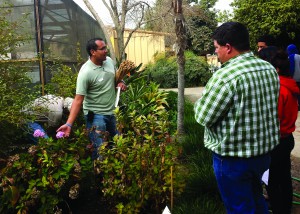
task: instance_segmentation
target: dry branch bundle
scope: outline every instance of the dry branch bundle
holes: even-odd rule
[[[119,83],[124,77],[126,75],[129,73],[130,73],[130,71],[136,67],[134,63],[132,61],[126,60],[122,62],[116,72],[116,77],[115,75],[116,83]]]

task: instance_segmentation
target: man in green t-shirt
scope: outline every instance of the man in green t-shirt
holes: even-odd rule
[[[72,126],[82,106],[86,122],[87,129],[91,130],[89,133],[89,138],[94,148],[92,156],[93,160],[99,158],[98,149],[103,142],[103,138],[108,131],[111,137],[117,134],[116,125],[116,119],[113,111],[115,107],[116,92],[115,77],[115,67],[112,59],[107,56],[107,47],[102,38],[95,38],[88,41],[86,48],[89,55],[90,56],[86,63],[81,67],[77,78],[76,91],[76,95],[73,102],[67,122],[56,131],[63,131],[65,137],[69,137]],[[122,82],[117,83],[117,85],[122,91],[126,89],[126,85]]]

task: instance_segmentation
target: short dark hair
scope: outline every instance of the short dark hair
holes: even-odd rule
[[[93,50],[96,50],[98,47],[96,43],[96,41],[100,40],[101,41],[105,41],[101,38],[100,37],[91,39],[87,42],[86,49],[86,50],[89,56],[91,56],[91,52],[89,51]]]
[[[275,40],[273,36],[267,34],[265,35],[260,36],[257,40],[257,44],[259,42],[266,42],[264,43],[268,46],[272,46],[275,45]]]
[[[246,51],[250,49],[249,33],[246,27],[242,24],[238,22],[226,22],[217,28],[213,34],[213,39],[216,40],[219,45],[224,46],[228,43],[229,44],[239,51]]]
[[[275,56],[278,50],[279,49],[275,46],[268,46],[268,47],[261,49],[258,53],[259,58],[260,58],[271,63],[271,59]]]
[[[271,60],[271,64],[277,69],[278,67],[279,71],[279,75],[286,76],[291,76],[290,71],[290,63],[288,58],[288,54],[283,50],[278,50],[274,56],[273,56]]]

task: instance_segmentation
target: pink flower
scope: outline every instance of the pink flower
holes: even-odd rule
[[[45,134],[44,132],[39,129],[37,129],[36,131],[35,129],[33,136],[36,137],[44,138]]]
[[[61,131],[59,131],[58,133],[57,131],[56,138],[59,138],[57,139],[62,138],[63,138],[65,133]]]
[[[91,143],[87,145],[86,148],[88,149],[92,149],[93,148],[93,144]]]

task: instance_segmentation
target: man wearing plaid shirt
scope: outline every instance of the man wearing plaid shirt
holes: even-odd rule
[[[226,207],[227,213],[268,213],[268,209],[262,193],[261,178],[263,173],[269,168],[270,160],[270,152],[279,142],[278,100],[279,88],[279,79],[275,68],[267,62],[257,58],[253,54],[250,50],[249,37],[248,31],[244,25],[236,22],[227,22],[218,27],[213,35],[215,51],[222,64],[221,68],[215,72],[207,84],[201,98],[196,101],[194,108],[196,121],[205,127],[204,142],[205,146],[213,152],[213,166],[221,196]]]

